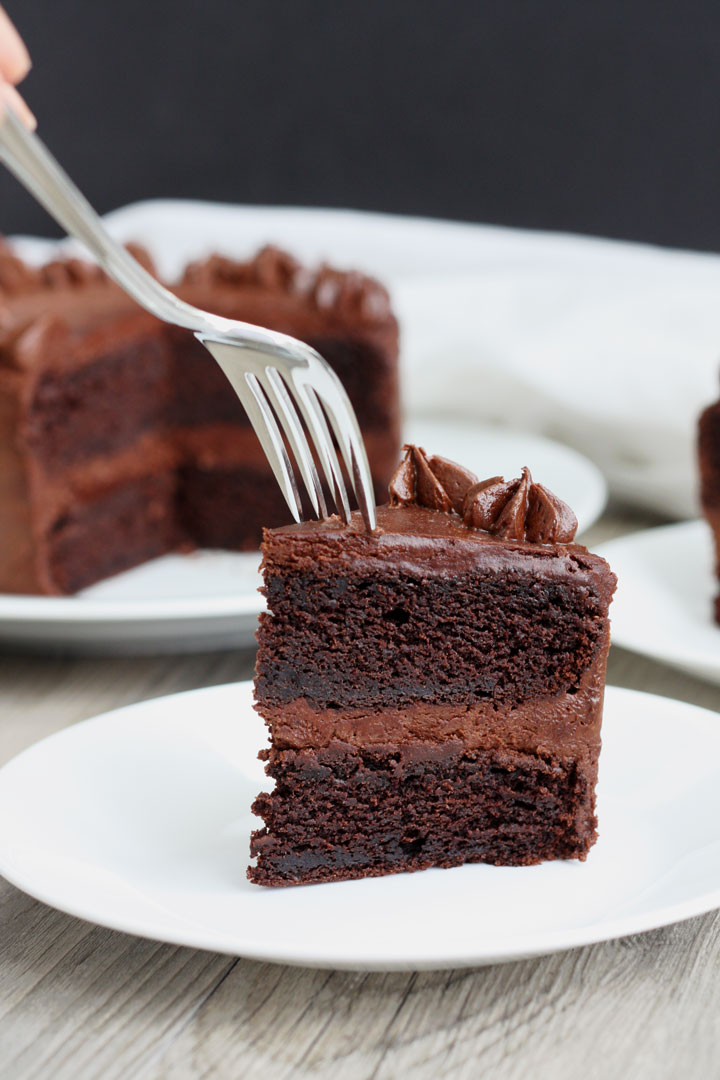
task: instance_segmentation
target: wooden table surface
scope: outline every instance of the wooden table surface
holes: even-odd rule
[[[54,1080],[96,1078],[314,1077],[339,1078],[452,1077],[551,1080],[720,1078],[720,916],[712,914],[646,934],[537,959],[479,969],[403,974],[365,974],[283,967],[145,941],[90,925],[38,904],[0,879],[0,1076]],[[250,677],[254,656],[249,652],[149,658],[73,659],[0,655],[0,762],[49,733],[105,710],[158,695]],[[608,682],[678,698],[720,711],[720,689],[613,648]],[[592,543],[654,522],[644,518],[607,514],[586,540]]]

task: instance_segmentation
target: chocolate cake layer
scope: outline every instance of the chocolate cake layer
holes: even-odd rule
[[[264,655],[257,668],[257,698],[262,704],[287,702],[303,696],[322,706],[407,705],[420,699],[453,704],[491,699],[499,703],[524,701],[534,696],[574,692],[604,641],[602,608],[597,596],[555,581],[539,581],[531,574],[516,570],[512,583],[492,572],[458,575],[453,582],[423,580],[415,576],[331,576],[301,575],[267,581],[266,594],[271,614],[262,617],[258,639]]]
[[[260,618],[256,697],[260,705],[281,705],[302,697],[323,708],[390,707],[426,700],[441,704],[469,704],[487,699],[501,705],[522,702],[535,697],[577,692],[584,674],[607,648],[607,602],[614,580],[603,562],[572,544],[562,549],[524,543],[511,544],[453,522],[450,516],[416,507],[378,509],[379,534],[369,537],[357,527],[328,524],[319,532],[310,524],[277,530],[265,539],[265,591],[269,611]]]
[[[178,475],[178,511],[179,521],[188,541],[201,548],[248,549],[257,547],[260,540],[258,520],[279,525],[287,519],[287,507],[277,483],[269,477],[265,463],[257,465],[236,465],[226,468],[204,467],[200,465],[188,465],[181,468]],[[252,513],[246,511],[250,505]]]
[[[98,580],[134,566],[180,547],[184,540],[174,509],[176,478],[174,473],[152,475],[107,491],[58,520],[48,536],[48,566],[51,579],[59,590],[68,593],[75,592]]]
[[[230,468],[187,466],[178,468],[174,463],[167,469],[129,475],[110,487],[93,488],[91,494],[75,492],[69,504],[73,507],[55,521],[47,536],[48,572],[56,588],[63,593],[73,593],[99,580],[169,552],[204,547],[242,550],[255,546],[259,541],[257,520],[244,509],[250,502],[264,521],[284,521],[288,512],[278,485],[269,483],[264,469],[240,464]]]
[[[52,473],[100,455],[106,456],[125,448],[146,432],[167,426],[172,393],[171,366],[172,356],[167,342],[161,335],[146,339],[137,339],[98,357],[84,366],[68,373],[49,370],[39,377],[26,415],[25,432],[28,447],[45,470]]]
[[[252,882],[265,885],[293,885],[379,875],[434,866],[446,868],[472,861],[514,866],[534,864],[547,859],[584,858],[596,835],[593,795],[597,771],[597,757],[584,763],[562,763],[551,756],[525,754],[501,749],[468,749],[457,739],[439,745],[422,743],[362,748],[337,742],[320,751],[269,750],[267,772],[276,781],[273,793],[259,795],[252,809],[265,820],[265,827],[252,835],[251,853],[259,862],[247,872]]]

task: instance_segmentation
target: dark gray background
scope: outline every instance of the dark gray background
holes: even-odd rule
[[[27,40],[36,64],[25,91],[39,118],[41,134],[101,211],[149,196],[188,196],[236,201],[360,207],[583,232],[720,250],[720,8],[717,3],[652,0],[474,0],[368,0],[361,4],[315,0],[8,0],[6,5]],[[4,172],[0,176],[0,231],[55,232],[48,219]]]

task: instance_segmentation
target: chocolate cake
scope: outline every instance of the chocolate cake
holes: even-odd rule
[[[711,529],[714,545],[716,574],[720,579],[720,400],[704,410],[700,417],[698,433],[698,456],[700,480],[700,495],[702,511]],[[720,624],[720,594],[714,600],[714,620]]]
[[[257,708],[270,728],[270,748],[260,753],[275,789],[258,797],[253,809],[265,822],[252,836],[249,880],[267,886],[331,881],[476,862],[523,866],[551,859],[584,859],[596,838],[595,794],[609,629],[608,608],[616,581],[605,561],[572,542],[577,522],[568,507],[524,472],[509,483],[497,477],[482,482],[460,466],[411,446],[390,485],[390,504],[378,509],[378,528],[370,536],[356,514],[349,526],[334,518],[265,531],[263,571],[268,610],[261,618],[255,687]]]
[[[169,551],[203,548],[251,549],[259,545],[262,526],[281,524],[291,518],[242,407],[218,365],[189,332],[161,323],[140,309],[95,267],[70,258],[35,269],[3,245],[0,249],[0,592],[70,594],[107,576]],[[396,325],[385,289],[373,279],[324,266],[311,273],[279,249],[266,248],[248,263],[215,256],[188,266],[174,291],[195,306],[293,335],[314,346],[336,371],[349,393],[362,428],[378,496],[386,489],[400,446]]]

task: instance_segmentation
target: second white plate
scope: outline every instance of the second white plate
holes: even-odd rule
[[[720,906],[720,719],[716,714],[665,698],[612,688],[607,690],[598,794],[599,839],[586,862],[556,862],[518,869],[478,865],[313,886],[273,889],[251,885],[246,878],[250,830],[259,824],[249,811],[253,798],[268,783],[256,754],[267,738],[264,725],[253,709],[250,683],[210,688],[144,702],[71,727],[29,748],[0,770],[0,874],[29,894],[64,911],[108,927],[165,941],[278,962],[364,969],[435,968],[494,963],[568,948],[662,926]]]
[[[666,663],[714,683],[720,683],[720,627],[713,620],[713,603],[720,586],[714,575],[711,533],[705,521],[693,521],[645,530],[608,542],[596,550],[607,559],[618,578],[618,587],[611,609],[611,633],[613,643],[661,662]]]
[[[264,604],[259,592],[259,553],[202,552],[161,558],[107,580],[71,598],[54,598],[0,595],[0,643],[81,653],[188,651],[252,645],[258,615]],[[607,490],[601,473],[586,458],[571,449],[538,436],[453,421],[419,420],[406,424],[405,438],[460,462],[483,477],[496,474],[517,475],[524,464],[529,466],[537,479],[559,495],[576,511],[581,531],[591,525],[603,511]]]

